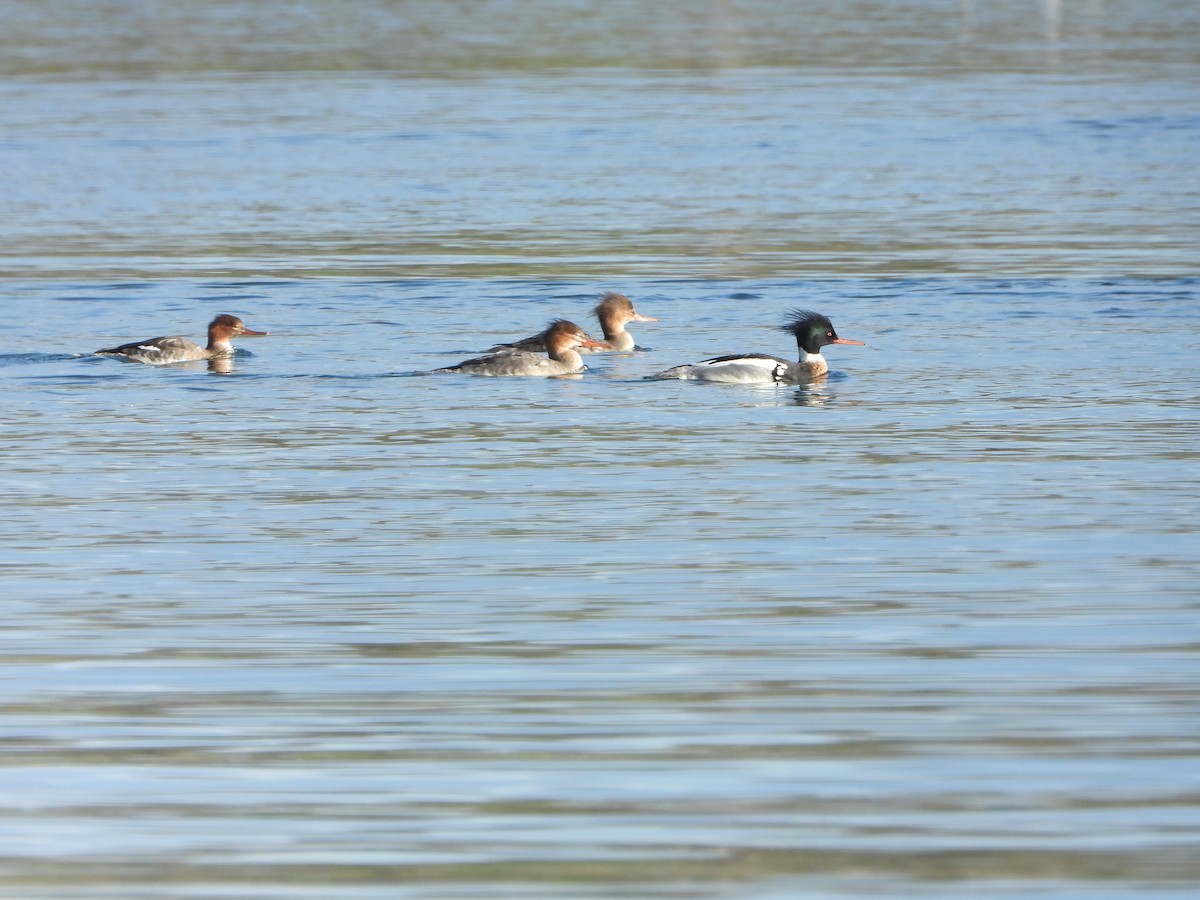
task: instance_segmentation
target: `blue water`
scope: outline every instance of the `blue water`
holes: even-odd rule
[[[34,883],[110,882],[188,896],[247,878],[284,897],[295,879],[330,890],[351,871],[366,884],[518,883],[580,896],[579,878],[655,896],[698,878],[709,896],[860,890],[839,876],[864,871],[892,886],[934,878],[1005,880],[1012,866],[1059,870],[1068,888],[1103,872],[1127,884],[1192,878],[1196,574],[1195,399],[1186,375],[1200,332],[1195,280],[913,279],[622,283],[659,322],[636,326],[645,353],[592,358],[582,380],[479,379],[418,374],[536,326],[546,312],[587,313],[593,284],[518,280],[223,282],[17,286],[22,319],[81,348],[93,326],[77,310],[236,309],[273,335],[244,345],[227,376],[196,365],[159,369],[64,353],[4,353],[8,628],[3,675],[10,690],[7,842]],[[795,389],[642,381],[663,364],[744,346],[788,354],[790,338],[763,322],[802,297],[869,347],[827,349],[834,371],[824,383]]]
[[[1200,883],[1197,742],[1197,354],[1200,350],[1194,20],[1189,4],[1040,3],[1016,13],[970,3],[867,4],[851,18],[811,4],[575,8],[559,1],[471,6],[302,3],[292,15],[229,0],[188,11],[113,3],[97,11],[4,3],[0,220],[0,557],[6,626],[0,633],[0,895],[43,898],[400,897],[1192,896]],[[604,290],[621,290],[658,323],[632,323],[639,352],[591,356],[580,379],[486,379],[427,373],[565,316],[595,330],[588,311]],[[865,347],[829,346],[830,377],[801,388],[645,381],[668,366],[729,352],[795,353],[779,324],[795,306],[817,309]],[[201,363],[155,369],[88,354],[121,341],[175,333],[197,339],[221,311],[271,335],[243,341],[226,372]]]

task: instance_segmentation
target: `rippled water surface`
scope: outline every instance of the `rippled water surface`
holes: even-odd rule
[[[1200,669],[1196,360],[1200,351],[1197,14],[1190,3],[854,4],[297,4],[224,3],[1,4],[0,261],[0,551],[5,627],[0,633],[0,895],[32,898],[401,897],[1192,896],[1200,886]],[[598,292],[621,289],[658,322],[633,325],[638,352],[591,356],[581,379],[485,379],[425,373],[564,316],[588,325]],[[793,307],[817,308],[866,347],[827,347],[830,377],[802,388],[645,381],[665,367],[731,351],[796,352],[777,325]],[[242,342],[228,372],[197,364],[155,369],[87,354],[122,340],[202,330],[221,311],[272,335]]]

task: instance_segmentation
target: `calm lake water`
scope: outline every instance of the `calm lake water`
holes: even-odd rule
[[[1171,0],[852,3],[247,3],[0,3],[0,289],[8,324],[0,335],[0,604],[0,896],[28,898],[788,898],[800,896],[1191,897],[1200,889],[1200,400],[1200,178],[1200,7]],[[424,374],[564,316],[595,329],[588,312],[602,290],[621,290],[658,323],[633,324],[639,352],[590,356],[584,377],[542,381]],[[865,347],[827,347],[831,376],[814,386],[777,388],[644,381],[663,367],[732,351],[796,352],[777,325],[794,306],[820,310]],[[87,355],[121,340],[202,332],[223,311],[272,336],[242,341],[229,373],[194,364],[158,369]]]

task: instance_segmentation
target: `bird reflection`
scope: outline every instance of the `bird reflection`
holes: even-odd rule
[[[784,390],[782,385],[746,385],[741,387],[762,396],[761,400],[747,404],[751,406],[774,406],[791,405],[809,407],[824,407],[834,400],[834,396],[827,390],[826,379],[822,377],[797,387],[793,390]]]
[[[830,395],[818,389],[818,385],[810,384],[799,388],[791,394],[790,404],[799,406],[812,407],[819,407],[827,405],[831,399]]]

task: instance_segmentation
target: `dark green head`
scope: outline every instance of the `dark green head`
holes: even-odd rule
[[[781,326],[782,330],[792,334],[796,338],[799,349],[812,354],[819,353],[822,347],[831,344],[845,344],[863,346],[862,342],[839,338],[830,320],[824,315],[810,311],[797,309],[792,311],[790,318]]]

